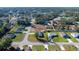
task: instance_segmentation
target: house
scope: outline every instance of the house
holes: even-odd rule
[[[44,33],[42,32],[38,32],[38,37],[43,38],[44,38]]]
[[[48,37],[50,41],[55,37],[57,37],[59,36],[55,33],[48,33]]]
[[[7,33],[5,37],[13,39],[17,36],[14,34],[8,33],[8,35]]]
[[[79,22],[75,22],[76,25],[79,25]]]
[[[23,28],[18,28],[16,31],[16,33],[21,33],[23,30]]]
[[[79,38],[79,33],[71,33],[72,36],[76,38]]]
[[[77,30],[78,27],[74,25],[69,25],[69,30],[75,30],[73,31]]]
[[[60,35],[61,37],[65,38],[69,38],[71,37],[66,34],[67,33],[61,32]]]

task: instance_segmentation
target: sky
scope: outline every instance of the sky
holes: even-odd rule
[[[79,5],[79,1],[78,3],[79,0],[0,0],[0,7],[78,7]]]

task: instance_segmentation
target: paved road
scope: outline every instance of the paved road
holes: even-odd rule
[[[43,46],[47,47],[47,45],[59,45],[62,50],[64,50],[63,45],[73,45],[77,47],[78,49],[79,47],[79,43],[75,43],[73,42],[69,39],[66,39],[70,42],[57,42],[53,43],[47,42],[49,43],[36,42],[32,42],[28,41],[28,38],[29,34],[33,34],[34,33],[30,33],[30,31],[31,27],[28,27],[28,30],[25,35],[24,39],[20,42],[14,42],[13,41],[12,46],[17,46],[22,47],[24,45],[45,45]],[[10,22],[15,23],[17,21],[14,21],[18,18],[14,17],[10,20]],[[78,39],[77,38],[77,40],[78,40]]]
[[[48,43],[36,42],[32,42],[28,41],[28,37],[30,33],[31,35],[30,31],[31,27],[28,27],[28,30],[25,35],[24,39],[20,42],[14,42],[13,41],[12,46],[17,46],[22,47],[24,45],[45,45],[43,46],[48,45],[59,45],[62,50],[63,50],[65,49],[61,46],[66,45],[73,45],[77,47],[78,49],[79,47],[79,43],[76,43],[72,42],[68,39],[70,42],[58,42],[52,43],[48,42]],[[33,34],[33,33],[32,32],[32,34]]]
[[[39,44],[43,45],[45,43],[39,42],[32,42],[28,41],[28,37],[30,33],[31,34],[30,32],[29,34],[31,27],[28,27],[28,30],[25,35],[24,39],[20,42],[12,42],[12,44],[10,45],[15,46],[20,46],[18,47],[25,45],[41,45]],[[33,34],[33,33],[32,32],[32,34]]]

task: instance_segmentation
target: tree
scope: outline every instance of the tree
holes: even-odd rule
[[[8,38],[2,38],[0,41],[0,51],[7,51],[8,49],[11,45],[12,39]]]
[[[30,21],[28,20],[18,20],[17,24],[18,22],[18,25],[27,26],[31,25]]]

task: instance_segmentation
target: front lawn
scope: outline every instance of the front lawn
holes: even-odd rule
[[[54,40],[52,41],[57,42],[68,42],[65,38],[61,37],[59,33],[61,32],[57,32],[55,33],[59,36],[52,39]]]
[[[57,45],[50,45],[48,46],[49,50],[50,51],[61,51],[60,47]]]
[[[37,42],[38,40],[35,35],[36,34],[29,34],[28,39],[29,41],[33,42]],[[40,39],[48,41],[48,32],[44,33],[44,38],[37,37]]]
[[[33,51],[44,51],[45,49],[43,45],[33,45],[32,48]]]
[[[13,42],[18,42],[22,41],[25,35],[25,34],[20,33],[16,35],[15,39],[13,39]]]
[[[29,34],[28,39],[29,41],[33,42],[37,42],[38,41],[35,35],[36,34]]]
[[[75,46],[71,45],[64,45],[65,50],[68,51],[77,51],[77,48]]]
[[[70,32],[65,32],[72,38],[70,39],[74,42],[79,42],[76,40],[77,39],[73,37]]]

